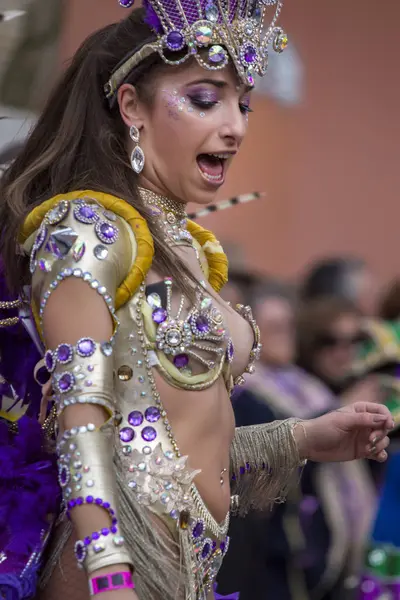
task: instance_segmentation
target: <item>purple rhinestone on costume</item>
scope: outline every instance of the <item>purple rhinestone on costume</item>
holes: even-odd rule
[[[78,207],[74,209],[74,216],[76,220],[82,223],[88,224],[92,224],[96,222],[99,218],[97,213],[92,206],[87,204],[83,203],[78,206]]]
[[[46,239],[48,232],[48,228],[44,225],[42,225],[37,236],[35,243],[35,247],[37,251],[41,249]]]
[[[193,528],[192,533],[193,537],[196,539],[200,538],[203,535],[204,531],[204,524],[202,521],[198,521]]]
[[[129,427],[125,427],[120,430],[119,435],[121,441],[126,443],[130,442],[134,439],[135,435],[135,433],[133,429]]]
[[[76,350],[78,355],[84,358],[91,357],[94,353],[96,349],[96,344],[94,340],[90,338],[81,338],[83,339],[79,340],[76,346]]]
[[[111,244],[115,243],[118,238],[119,230],[113,225],[107,222],[103,221],[97,221],[95,227],[95,231],[97,236],[103,243],[107,244]]]
[[[51,350],[48,350],[45,355],[45,365],[49,372],[51,373],[54,371],[56,364],[56,362],[54,358],[53,353]]]
[[[133,6],[134,4],[134,0],[118,0],[120,5],[121,6],[125,8],[129,8]]]
[[[68,468],[64,465],[59,466],[59,473],[58,480],[61,487],[65,487],[68,483],[70,479],[70,476]]]
[[[152,406],[148,408],[147,408],[145,412],[145,417],[148,422],[153,423],[157,422],[160,418],[161,417],[159,409],[156,407]]]
[[[152,318],[155,323],[160,324],[166,321],[168,315],[167,311],[163,308],[158,308],[154,310],[152,314]]]
[[[56,356],[59,363],[63,364],[67,364],[72,361],[73,355],[73,351],[72,347],[68,344],[63,344],[59,345],[56,351]]]
[[[176,356],[175,356],[173,360],[174,366],[179,369],[182,369],[188,366],[189,362],[189,356],[185,354],[180,354]]]
[[[73,389],[75,383],[75,379],[72,373],[66,372],[58,379],[57,383],[57,387],[61,394],[62,393],[67,393]]]
[[[141,434],[143,439],[148,442],[154,441],[156,439],[157,435],[157,434],[156,430],[152,427],[148,426],[143,429]]]
[[[210,326],[208,318],[203,315],[201,315],[196,319],[195,323],[196,329],[201,333],[206,333],[210,330]]]
[[[86,558],[87,554],[87,551],[85,546],[83,542],[81,541],[77,541],[75,545],[74,550],[75,556],[79,564],[82,564]]]
[[[201,553],[201,558],[204,560],[208,558],[212,550],[212,541],[210,540],[206,540],[203,546]]]
[[[144,418],[142,413],[139,411],[135,411],[137,410],[131,412],[128,416],[128,423],[134,427],[140,426],[143,422]]]

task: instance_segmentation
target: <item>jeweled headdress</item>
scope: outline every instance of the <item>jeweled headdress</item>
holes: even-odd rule
[[[156,39],[132,54],[112,75],[105,87],[105,92],[108,98],[112,98],[118,88],[134,67],[154,52],[158,52],[164,62],[173,65],[180,64],[193,56],[201,66],[209,70],[219,70],[226,66],[230,57],[241,80],[247,85],[254,86],[254,75],[265,75],[268,65],[268,53],[271,47],[277,52],[282,52],[287,45],[287,36],[277,24],[283,4],[283,0],[144,0],[147,22],[156,34]],[[134,0],[118,0],[120,5],[128,8],[134,5]]]

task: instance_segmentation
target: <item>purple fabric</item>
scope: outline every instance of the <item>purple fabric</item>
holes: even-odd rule
[[[0,375],[6,380],[2,384],[0,378],[0,410],[2,395],[18,400],[22,399],[24,405],[29,404],[28,415],[35,415],[39,413],[41,397],[41,388],[36,383],[33,376],[34,368],[41,356],[35,344],[22,324],[18,324],[12,327],[0,329]],[[0,258],[0,301],[11,301],[16,299],[8,291],[5,279],[3,264]],[[10,318],[18,316],[18,309],[13,310],[0,311],[0,319]]]
[[[240,598],[240,594],[239,592],[235,593],[232,593],[226,596],[223,596],[217,593],[217,584],[215,584],[214,587],[215,600],[239,600]]]
[[[211,0],[200,0],[200,4],[202,9],[202,14],[199,14],[197,3],[192,0],[180,0],[187,20],[190,26],[191,25],[204,17],[206,5],[215,4],[218,8],[218,3]],[[181,16],[177,0],[161,0],[164,9],[173,25],[176,30],[182,30],[185,24]],[[143,4],[146,9],[146,21],[153,29],[159,33],[163,33],[163,28],[149,0],[144,0]],[[246,2],[241,2],[239,6],[239,0],[233,0],[229,16],[229,20],[231,25],[236,16],[238,11],[241,18],[246,17]],[[219,17],[219,23],[223,20]]]
[[[60,497],[55,460],[55,455],[50,454],[43,449],[44,442],[42,428],[35,419],[24,417],[18,422],[19,430],[17,435],[11,433],[5,422],[0,422],[0,551],[5,553],[7,559],[0,563],[0,590],[8,600],[22,600],[32,596],[36,582],[36,575],[39,564],[39,558],[33,562],[30,569],[26,570],[26,566],[33,553],[42,551],[44,536],[48,533],[51,521],[49,517],[57,515],[60,505]],[[24,576],[19,577],[24,570]]]

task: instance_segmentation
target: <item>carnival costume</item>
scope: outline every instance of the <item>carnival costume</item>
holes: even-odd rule
[[[21,339],[32,363],[26,366],[27,377],[32,379],[33,366],[40,358],[51,377],[54,402],[46,421],[47,456],[29,457],[41,466],[41,491],[52,485],[52,493],[35,516],[31,503],[30,519],[41,521],[24,556],[32,573],[30,590],[22,589],[27,570],[14,570],[6,543],[0,565],[0,587],[12,589],[16,599],[30,598],[40,559],[57,512],[57,489],[51,476],[53,427],[56,431],[55,447],[63,509],[52,532],[55,538],[62,526],[62,536],[42,572],[42,586],[46,584],[73,528],[65,519],[81,504],[95,504],[108,513],[112,525],[75,543],[75,558],[88,574],[115,564],[130,564],[140,600],[174,597],[165,593],[166,586],[184,588],[179,597],[187,600],[204,599],[212,589],[228,545],[229,512],[222,523],[214,521],[193,481],[198,472],[190,466],[190,456],[182,456],[156,383],[155,373],[175,388],[201,392],[223,378],[228,393],[243,380],[232,376],[231,368],[235,351],[231,337],[207,284],[217,293],[227,280],[227,258],[214,236],[189,219],[175,203],[140,188],[142,203],[162,229],[166,245],[193,247],[205,278],[195,288],[193,301],[180,294],[171,277],[150,286],[146,279],[153,262],[154,243],[144,217],[124,200],[94,190],[78,190],[49,199],[29,213],[19,237],[22,248],[30,255],[31,289],[25,290],[31,299],[32,320],[25,314],[26,333]],[[153,31],[147,44],[134,50],[104,84],[105,97],[113,104],[117,89],[137,64],[156,51],[167,64],[177,64],[193,56],[205,69],[221,69],[231,60],[243,82],[252,87],[255,75],[265,74],[270,44],[280,52],[288,42],[283,31],[275,26],[283,4],[274,0],[225,2],[209,0],[157,0],[145,3],[147,21]],[[289,482],[301,464],[293,434],[295,418],[271,424],[237,429],[230,453],[233,509],[244,515],[251,507],[262,508],[285,497]],[[72,278],[81,280],[103,299],[115,325],[112,337],[101,342],[84,336],[74,344],[62,343],[53,350],[44,348],[42,324],[47,301],[64,280]],[[17,402],[8,402],[1,415],[23,433],[27,409],[36,417],[40,409],[38,386],[31,380],[32,398],[12,387],[19,371],[4,372],[6,351],[0,364],[4,380]],[[57,419],[67,407],[82,404],[102,406],[109,418],[100,430],[90,423],[57,434]],[[259,330],[248,307],[238,306],[238,311],[255,333],[246,373],[252,373],[260,351]],[[90,580],[90,594],[101,592],[100,585],[130,587],[131,573],[120,573],[117,579]],[[145,161],[137,130],[133,126],[130,133],[136,144],[131,157],[132,168],[139,174]],[[177,554],[154,529],[155,516],[163,524],[176,544]],[[2,325],[19,328],[21,314],[11,313]],[[25,303],[19,299],[2,307],[27,312]],[[272,6],[274,16],[265,34],[263,28],[264,18]],[[9,522],[10,537],[16,540],[16,531]],[[120,0],[120,5],[131,6],[132,2]]]

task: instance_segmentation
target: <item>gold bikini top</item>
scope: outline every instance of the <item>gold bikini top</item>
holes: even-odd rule
[[[114,344],[119,325],[119,313],[138,294],[144,295],[145,301],[140,304],[147,348],[152,363],[173,386],[194,390],[208,388],[223,374],[228,390],[236,383],[241,383],[241,376],[234,383],[229,370],[234,354],[232,341],[225,327],[222,315],[203,285],[199,285],[195,293],[196,300],[190,308],[185,307],[185,297],[181,296],[177,308],[172,306],[174,283],[169,277],[155,286],[145,287],[145,280],[153,261],[154,251],[153,240],[145,219],[128,203],[111,195],[85,190],[54,197],[33,210],[26,219],[21,235],[21,241],[30,253],[30,267],[34,283],[32,308],[39,332],[42,328],[42,318],[46,304],[53,290],[67,277],[76,277],[84,280],[103,297],[114,319],[115,327],[113,338],[103,343],[105,351]],[[205,278],[217,293],[226,282],[228,262],[222,248],[212,233],[189,221],[186,227],[198,256]],[[254,343],[246,371],[251,373],[260,351],[259,331],[248,307],[238,307],[240,314],[252,324],[254,332]]]

